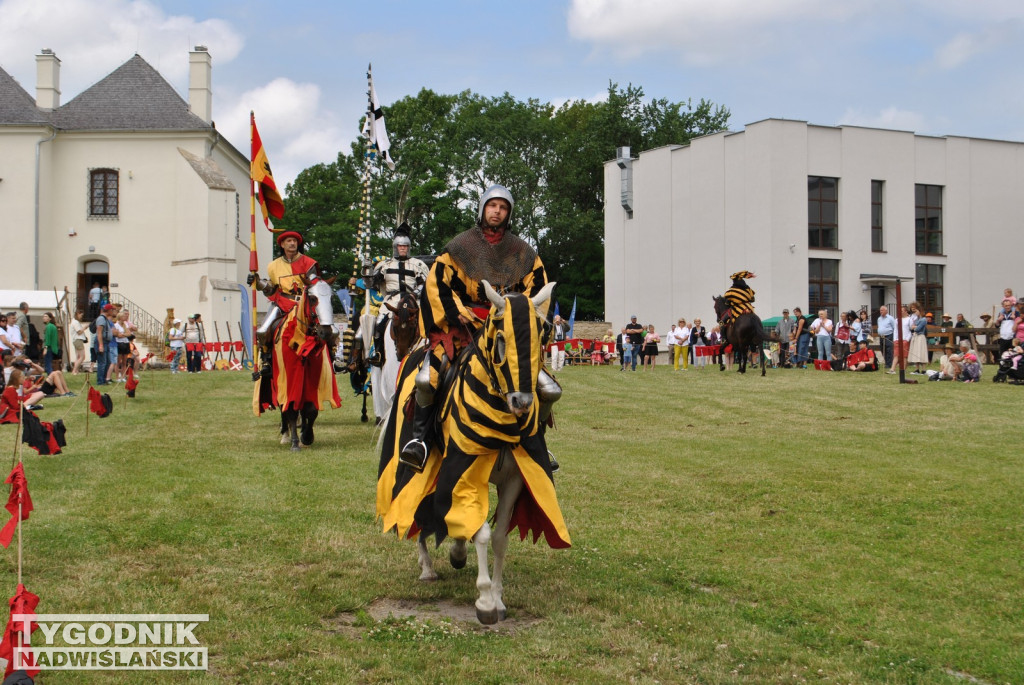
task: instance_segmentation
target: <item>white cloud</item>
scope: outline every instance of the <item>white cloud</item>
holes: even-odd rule
[[[0,0],[0,63],[32,93],[35,81],[34,55],[44,48],[52,48],[62,62],[61,80],[62,98],[65,102],[138,53],[173,83],[187,80],[188,62],[187,53],[196,44],[215,46],[217,63],[226,63],[237,57],[244,43],[242,36],[226,21],[219,19],[198,20],[190,16],[168,14],[150,0]]]
[[[901,109],[891,106],[876,112],[868,112],[858,109],[850,108],[845,111],[838,124],[907,131],[928,134],[934,132],[934,122],[930,122],[927,117],[920,113]]]
[[[1010,20],[988,25],[977,32],[971,33],[965,32],[959,33],[946,43],[938,48],[935,55],[936,64],[942,69],[952,69],[962,65],[979,55],[996,50],[1007,44],[1020,39],[1021,22],[1016,20]]]
[[[321,109],[321,88],[316,84],[296,82],[286,78],[278,78],[266,84],[231,98],[216,117],[218,129],[226,138],[244,152],[248,150],[249,133],[248,126],[250,110],[254,113],[261,138],[274,171],[275,181],[282,190],[303,169],[317,162],[332,162],[352,137],[343,134],[334,115]]]
[[[665,50],[680,53],[689,63],[708,64],[770,48],[778,39],[772,27],[819,19],[839,20],[859,11],[872,0],[852,0],[842,3],[823,3],[816,0],[720,0],[710,3],[699,0],[573,0],[568,13],[568,30],[574,38],[589,41],[620,56],[631,58],[648,52]]]

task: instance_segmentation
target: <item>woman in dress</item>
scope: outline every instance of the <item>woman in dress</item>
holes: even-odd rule
[[[658,352],[658,344],[661,340],[659,335],[655,331],[654,325],[650,324],[644,338],[644,352],[646,367],[653,369],[656,363]]]
[[[915,370],[911,373],[915,375],[924,375],[924,368],[928,363],[927,319],[922,314],[920,303],[912,302],[909,306],[911,335],[909,351],[906,363],[915,365]]]

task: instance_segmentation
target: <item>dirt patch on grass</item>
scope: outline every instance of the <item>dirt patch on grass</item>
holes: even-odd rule
[[[481,625],[477,620],[475,607],[472,603],[466,604],[456,604],[450,601],[432,602],[418,602],[411,600],[398,600],[387,598],[381,598],[373,602],[365,608],[366,613],[375,621],[382,621],[390,617],[399,618],[412,617],[419,621],[448,619],[458,624],[466,630],[479,633],[492,632],[511,634],[530,628],[539,623],[541,619],[533,616],[514,614],[492,626]],[[354,612],[344,612],[330,621],[336,631],[347,632],[358,630],[355,625],[356,617]]]

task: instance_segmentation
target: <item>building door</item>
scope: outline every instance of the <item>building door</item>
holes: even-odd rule
[[[873,325],[877,322],[880,307],[886,304],[885,299],[886,287],[883,285],[872,285],[870,289],[870,318]]]
[[[86,314],[85,319],[95,318],[95,313],[90,312],[88,298],[90,290],[97,284],[102,288],[109,288],[109,264],[104,260],[95,259],[82,262],[77,276],[76,309],[82,309]]]

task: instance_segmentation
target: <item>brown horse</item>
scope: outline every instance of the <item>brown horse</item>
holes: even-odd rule
[[[767,338],[760,318],[752,312],[746,312],[732,318],[730,322],[722,327],[723,347],[726,342],[732,346],[734,351],[740,351],[739,373],[745,373],[747,362],[747,351],[756,351],[760,360],[761,375],[766,376],[765,357],[763,351],[763,343]],[[721,321],[725,318],[730,308],[728,303],[722,295],[713,297],[716,318]],[[724,370],[724,351],[720,358],[720,370]]]

